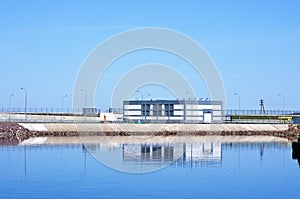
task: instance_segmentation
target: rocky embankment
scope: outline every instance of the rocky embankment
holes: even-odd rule
[[[244,124],[231,125],[221,124],[220,125],[216,124],[216,128],[208,129],[201,125],[196,128],[184,129],[188,127],[196,127],[192,125],[182,126],[180,124],[167,126],[169,127],[158,130],[154,124],[151,129],[146,129],[150,126],[143,126],[132,124],[123,124],[123,126],[128,128],[111,128],[113,124],[106,125],[96,124],[91,125],[87,124],[77,125],[77,129],[74,129],[74,125],[70,124],[31,124],[23,123],[25,124],[11,123],[0,123],[0,144],[11,143],[11,144],[20,142],[30,137],[51,137],[56,136],[63,137],[83,135],[98,136],[120,136],[141,135],[164,136],[183,136],[194,135],[203,136],[208,135],[231,136],[258,136],[256,135],[273,136],[287,138],[291,140],[296,140],[300,135],[300,125],[287,125],[279,128],[279,126],[260,125],[251,124],[251,126]]]
[[[182,132],[170,131],[163,131],[157,132],[153,135],[158,136],[173,136],[180,135],[178,136],[185,135],[193,135],[204,136],[209,135],[228,136],[256,136],[260,135],[267,136],[273,136],[278,137],[287,138],[290,140],[295,140],[300,137],[300,125],[296,125],[290,124],[287,130],[279,131],[252,131],[254,130],[248,131],[243,130],[231,131],[201,131],[186,133]]]
[[[290,126],[289,124],[288,130],[280,132],[279,132],[273,136],[282,137],[288,138],[292,140],[296,139],[300,137],[300,124],[295,125],[291,124]]]
[[[17,144],[20,142],[33,136],[33,133],[29,130],[25,128],[17,123],[0,123],[0,145],[12,145]]]

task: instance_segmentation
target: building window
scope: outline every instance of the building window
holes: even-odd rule
[[[174,116],[174,104],[165,104],[165,115],[168,116]]]
[[[141,158],[145,160],[150,160],[150,145],[141,145]]]
[[[153,104],[153,116],[162,116],[162,104]]]
[[[174,147],[172,146],[168,146],[164,147],[164,159],[168,161],[170,161],[174,160]]]
[[[141,109],[142,116],[150,116],[150,104],[142,104],[142,111]]]

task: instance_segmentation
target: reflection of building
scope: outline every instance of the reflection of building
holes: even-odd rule
[[[221,164],[222,156],[222,150],[221,143],[205,142],[203,143],[188,143],[184,144],[184,152],[182,156],[174,163],[177,166],[181,166],[185,167],[186,166],[193,167],[205,165],[219,165]]]
[[[222,120],[222,101],[214,101],[192,100],[139,100],[123,101],[123,117],[125,122],[135,122],[140,121],[147,122],[156,122],[179,123],[220,123]]]
[[[168,145],[168,144],[164,145],[154,144],[124,144],[123,147],[123,161],[172,161],[176,159],[176,156],[180,156],[181,153],[182,155],[182,144],[178,144],[173,146]]]
[[[189,161],[206,160],[220,160],[221,158],[221,147],[220,143],[204,142],[206,143],[190,143],[185,145],[185,161]]]
[[[177,165],[183,165],[181,166],[189,165],[193,166],[206,164],[209,165],[216,164],[220,164],[222,156],[220,143],[205,142],[203,143],[195,143],[173,144],[174,145],[168,144],[163,145],[159,144],[123,144],[123,162],[134,162],[147,161],[158,162],[156,161],[165,162],[173,162]]]

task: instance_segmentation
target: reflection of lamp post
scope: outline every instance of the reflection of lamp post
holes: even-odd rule
[[[62,105],[62,110],[64,107],[64,98],[68,96],[69,95],[63,95],[62,98],[62,103],[61,101]]]
[[[27,151],[26,153],[27,149],[25,144],[24,149],[24,171],[25,179],[27,176]]]
[[[234,95],[238,96],[239,102],[239,122],[240,120],[240,95],[238,93],[234,93]]]
[[[283,103],[283,110],[285,110],[285,95],[279,94],[280,97],[282,97]]]
[[[25,91],[25,110],[24,108],[25,116],[25,122],[27,118],[26,110],[27,112],[27,92],[26,88],[22,87],[20,89]]]

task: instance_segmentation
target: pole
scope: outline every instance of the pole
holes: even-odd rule
[[[241,122],[240,115],[240,95],[238,93],[234,93],[234,95],[238,96],[239,104],[239,111],[238,109],[239,113],[239,122]]]
[[[142,91],[138,90],[136,92],[141,94],[142,99],[141,103],[141,107],[142,119],[143,120],[145,116],[144,114],[146,106],[143,110],[143,104],[144,106],[143,101],[143,95]]]
[[[8,112],[9,116],[9,121],[10,123],[10,119],[11,105],[12,105],[11,100],[12,96],[14,96],[14,93],[13,93],[9,95],[9,112],[8,110],[9,114]]]
[[[190,102],[191,110],[191,116],[190,114],[191,118],[191,122],[192,124],[194,120],[193,113],[193,102],[194,104],[192,97],[193,99],[192,95],[193,94],[188,91],[185,91],[187,92],[185,93],[190,95],[190,100],[191,104]]]
[[[145,119],[146,121],[147,111],[147,103],[145,103],[146,110]],[[151,104],[150,102],[149,109],[149,117],[151,113],[151,106],[150,108]],[[150,92],[149,94],[148,92],[146,96],[148,96],[150,99],[151,95]],[[145,100],[145,102],[146,102],[146,101]]]
[[[85,117],[84,116],[86,122],[86,120],[87,116],[86,118],[87,114],[87,110],[86,107],[87,109],[86,98],[86,91],[84,89],[80,89],[84,94],[84,108],[85,108],[83,112]]]
[[[283,103],[283,110],[285,110],[285,95],[279,94],[280,97],[282,97]]]
[[[25,116],[25,122],[27,119],[27,89],[23,87],[20,87],[22,88],[20,89],[25,91],[25,110],[24,108]]]
[[[9,108],[11,108],[11,103],[12,105],[11,100],[12,96],[14,96],[14,93],[13,93],[9,95]]]
[[[64,98],[68,96],[69,95],[63,95],[62,98],[62,110],[64,107]]]
[[[86,91],[84,89],[80,89],[84,94],[84,103],[86,109],[87,107],[86,95]]]

